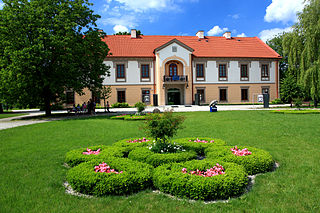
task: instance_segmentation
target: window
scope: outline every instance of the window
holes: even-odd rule
[[[148,89],[143,89],[142,92],[142,102],[145,103],[150,103],[150,90]]]
[[[126,102],[125,93],[124,89],[123,91],[117,91],[117,100],[118,98],[117,102],[122,103]]]
[[[197,89],[197,94],[199,94],[201,104],[202,103],[206,102],[205,101],[205,89]]]
[[[262,64],[261,69],[261,80],[264,81],[268,81],[269,79],[269,65],[265,64]]]
[[[226,64],[219,64],[219,80],[222,81],[226,81],[227,79],[227,71]]]
[[[170,77],[175,76],[178,74],[177,69],[177,65],[175,64],[170,64],[169,67],[169,76],[172,76]]]
[[[222,102],[226,102],[227,100],[227,89],[225,88],[220,88],[219,91],[219,101]]]
[[[72,91],[67,91],[66,94],[66,103],[69,104],[74,104],[75,103],[74,98],[74,92]]]
[[[248,97],[248,89],[246,88],[242,88],[241,91],[241,100],[244,101],[248,101],[249,100]]]
[[[125,78],[125,65],[123,64],[118,64],[116,68],[116,69],[117,75],[116,73],[117,78]]]
[[[177,52],[177,46],[172,46],[172,52]]]
[[[204,65],[202,64],[197,64],[196,67],[196,77],[199,78],[204,78]]]
[[[149,71],[149,65],[147,64],[143,64],[145,65],[141,65],[141,78],[150,78]]]
[[[269,88],[265,87],[266,88],[262,88],[262,94],[269,94]]]
[[[246,64],[241,64],[241,69],[240,67],[241,75],[240,77],[242,78],[240,80],[244,81],[248,81],[249,78],[248,73],[248,65]]]

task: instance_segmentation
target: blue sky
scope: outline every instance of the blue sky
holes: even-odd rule
[[[195,35],[198,30],[204,30],[206,35],[216,36],[220,36],[226,31],[231,31],[233,36],[247,36],[249,37],[258,36],[264,41],[283,31],[290,31],[290,27],[297,21],[296,13],[302,11],[303,7],[303,0],[228,0],[224,1],[218,0],[89,0],[94,4],[93,9],[95,13],[101,15],[101,19],[98,22],[98,27],[102,29],[108,34],[112,34],[118,31],[128,31],[131,29],[140,29],[144,35]],[[0,9],[2,3],[0,0]]]

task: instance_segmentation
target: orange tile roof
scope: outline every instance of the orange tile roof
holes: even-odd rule
[[[281,56],[257,37],[232,37],[232,39],[227,39],[224,37],[218,37],[208,36],[199,40],[197,36],[140,36],[137,38],[133,38],[129,35],[106,35],[103,39],[110,49],[110,53],[113,54],[107,57],[154,57],[154,50],[159,47],[174,39],[176,39],[193,49],[194,49],[193,55],[196,57],[224,57],[231,58],[229,57],[244,58],[281,58]]]

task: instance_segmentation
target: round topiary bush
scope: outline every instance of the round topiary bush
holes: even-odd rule
[[[226,142],[220,139],[216,139],[203,137],[191,137],[189,138],[181,138],[173,140],[175,142],[178,144],[182,145],[185,149],[190,150],[194,150],[199,155],[203,156],[206,149],[212,146],[216,146],[220,145],[224,146],[227,145]]]
[[[193,160],[188,162],[180,163],[166,164],[158,167],[154,170],[153,179],[154,186],[158,188],[162,192],[177,196],[178,197],[184,198],[204,200],[227,199],[231,197],[239,195],[243,193],[248,181],[247,174],[243,166],[237,164],[218,161],[200,160]],[[210,172],[206,171],[211,168],[212,171],[218,162],[223,168],[223,174],[219,174],[211,176],[196,175],[202,171]]]
[[[272,170],[272,168],[274,164],[272,157],[268,152],[264,150],[251,147],[236,147],[240,150],[247,149],[252,154],[242,156],[238,156],[232,153],[234,152],[230,150],[234,148],[233,146],[217,146],[215,147],[211,147],[205,150],[206,158],[211,159],[220,159],[223,161],[236,163],[244,166],[246,170],[249,175],[266,172]]]
[[[125,139],[118,141],[113,144],[113,146],[120,147],[124,148],[127,153],[128,153],[134,149],[138,147],[145,147],[152,143],[153,141],[153,139],[149,138],[141,137],[139,138],[133,138]]]
[[[196,152],[191,150],[189,151],[184,151],[173,153],[156,153],[152,151],[146,147],[138,147],[129,153],[128,158],[133,160],[147,163],[155,167],[159,166],[163,164],[177,162],[182,162],[190,160],[195,159],[197,156]]]
[[[126,150],[125,148],[109,146],[99,145],[101,146],[94,146],[86,148],[82,148],[69,151],[66,155],[65,159],[65,163],[69,165],[71,167],[73,167],[83,162],[86,162],[95,159],[103,159],[109,157],[124,157]],[[92,150],[90,151],[95,151],[99,150],[99,153],[94,153],[88,154],[88,153],[88,149]],[[87,154],[85,154],[83,153],[87,153]]]
[[[84,163],[82,163],[75,167],[70,169],[67,174],[67,181],[69,182],[73,189],[81,193],[99,196],[106,195],[122,195],[134,193],[152,186],[152,167],[147,164],[133,161],[128,159],[122,158],[115,158],[109,157],[108,159],[102,160],[97,159]],[[101,172],[101,170],[96,170],[95,168],[100,166],[104,161],[109,167],[109,173],[105,172]]]

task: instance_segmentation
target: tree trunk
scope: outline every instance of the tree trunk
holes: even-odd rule
[[[314,107],[317,108],[318,104],[317,98],[314,98]]]
[[[0,113],[3,113],[3,106],[1,102],[0,105]]]
[[[51,98],[47,97],[45,99],[45,114],[46,116],[50,116],[51,114],[51,110],[50,99]]]

